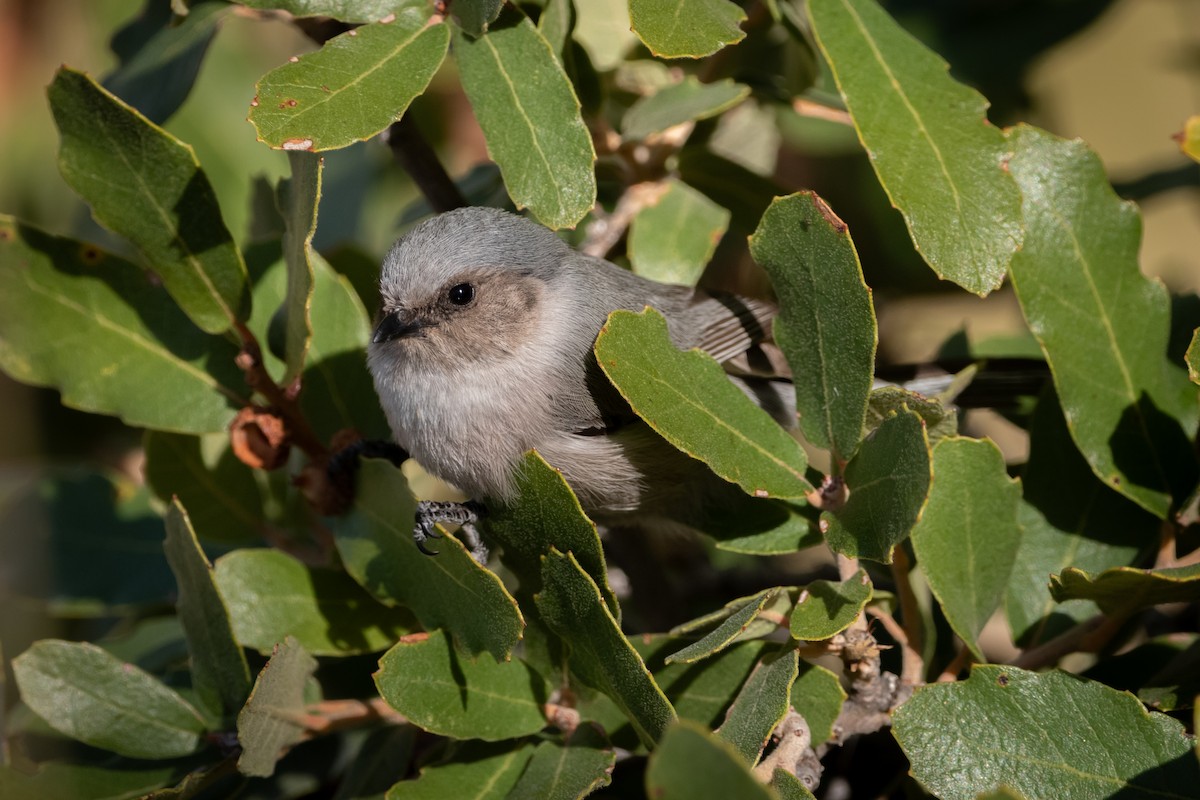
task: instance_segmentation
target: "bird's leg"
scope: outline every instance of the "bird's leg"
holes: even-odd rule
[[[453,502],[421,501],[417,505],[413,534],[414,540],[419,550],[427,555],[437,555],[436,551],[428,550],[424,543],[431,538],[442,538],[433,527],[439,523],[450,523],[459,525],[463,533],[463,537],[473,558],[480,564],[486,563],[488,549],[481,539],[475,525],[486,513],[485,507],[477,501]]]

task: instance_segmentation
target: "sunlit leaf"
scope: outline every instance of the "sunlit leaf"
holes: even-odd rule
[[[663,191],[654,202],[641,209],[631,222],[628,237],[628,253],[634,273],[664,283],[695,285],[725,232],[730,216],[729,212],[696,190],[679,181],[671,180],[663,185]]]
[[[1095,575],[1073,568],[1066,569],[1059,575],[1051,576],[1050,592],[1057,600],[1086,599],[1095,601],[1107,615],[1124,615],[1145,607],[1167,603],[1190,603],[1200,599],[1200,564],[1183,567],[1145,570],[1128,567],[1117,567]]]
[[[726,46],[740,41],[745,35],[739,25],[747,16],[738,5],[728,0],[629,0],[630,17],[633,29],[652,53],[663,58],[691,57],[697,58],[709,55]]]
[[[800,593],[790,617],[790,629],[793,637],[801,640],[818,641],[828,639],[847,628],[856,620],[871,597],[873,587],[865,570],[860,569],[856,574],[840,582],[819,580],[810,582]]]

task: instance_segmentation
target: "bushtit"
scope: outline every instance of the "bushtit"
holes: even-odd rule
[[[774,373],[782,362],[768,353],[774,307],[769,303],[650,281],[604,260],[577,253],[547,229],[521,217],[493,209],[474,207],[450,211],[419,224],[394,246],[383,261],[380,284],[383,311],[368,350],[369,368],[396,441],[430,472],[484,503],[512,499],[516,465],[533,448],[564,475],[587,513],[598,523],[614,525],[667,520],[691,526],[709,508],[745,494],[663,440],[633,413],[598,368],[591,347],[611,311],[654,307],[665,315],[673,343],[680,348],[699,348],[725,364],[743,390],[786,425],[795,423],[792,387],[757,373]],[[424,505],[414,535],[421,548],[435,521],[468,521],[475,506]]]

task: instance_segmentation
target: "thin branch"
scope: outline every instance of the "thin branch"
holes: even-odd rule
[[[657,201],[668,188],[666,182],[644,182],[632,185],[623,193],[612,213],[601,216],[599,205],[594,212],[595,218],[588,226],[585,240],[580,249],[584,254],[602,258],[606,256],[622,237],[632,220],[641,210]]]
[[[247,383],[254,391],[261,395],[283,420],[286,428],[287,441],[299,447],[311,460],[324,463],[330,452],[312,428],[297,402],[299,383],[285,391],[271,377],[264,366],[260,344],[254,334],[241,322],[236,322],[235,327],[241,341],[242,349],[235,362],[243,372]]]
[[[432,147],[413,121],[411,114],[407,113],[389,127],[384,137],[396,160],[414,181],[434,210],[440,214],[469,204],[443,167]]]
[[[801,116],[828,121],[848,126],[853,126],[853,121],[848,111],[827,106],[799,96],[793,100],[792,105],[795,112]]]
[[[910,685],[916,685],[923,682],[925,666],[922,655],[924,637],[919,607],[909,577],[911,562],[903,546],[897,546],[893,553],[892,572],[904,627],[906,644],[903,653],[902,681]]]
[[[969,648],[963,645],[953,660],[949,663],[938,677],[936,682],[952,682],[957,680],[960,673],[971,663],[972,655]]]
[[[1128,618],[1126,615],[1108,616],[1099,614],[1081,623],[1038,647],[1023,653],[1011,662],[1013,666],[1033,670],[1054,665],[1066,655],[1076,652],[1096,652],[1103,648],[1118,632]]]

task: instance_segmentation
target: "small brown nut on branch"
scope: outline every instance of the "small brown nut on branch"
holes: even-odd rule
[[[290,450],[290,440],[284,420],[275,410],[248,406],[241,409],[230,424],[230,442],[235,455],[244,463],[253,468],[268,470],[276,469],[286,463]]]

